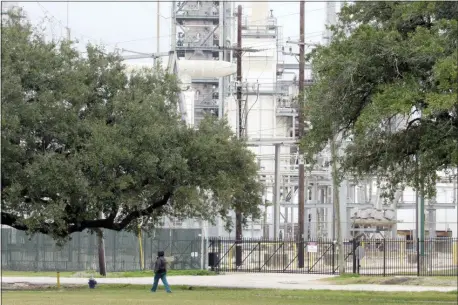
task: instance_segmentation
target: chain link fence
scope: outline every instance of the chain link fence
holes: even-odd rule
[[[48,236],[41,234],[36,234],[30,238],[24,232],[9,228],[1,228],[2,237],[1,250],[3,270],[26,271],[81,271],[98,269],[98,244],[96,235],[85,232],[72,234],[72,239],[62,247],[57,246],[55,242]],[[165,251],[166,256],[171,258],[169,269],[202,269],[202,257],[205,257],[205,248],[202,252],[203,244],[200,238],[201,229],[156,229],[152,236],[144,233],[141,238],[142,242],[145,268],[150,270],[159,250]],[[140,245],[138,236],[128,232],[119,232],[104,230],[104,237],[107,272],[140,270]]]

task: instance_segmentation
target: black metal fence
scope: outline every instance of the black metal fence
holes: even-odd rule
[[[458,276],[458,238],[441,238],[425,240],[385,239],[357,240],[344,241],[344,250],[340,254],[335,243],[329,240],[308,241],[304,242],[287,240],[275,240],[244,239],[238,243],[242,250],[241,264],[236,264],[236,250],[237,244],[235,240],[217,238],[208,240],[209,266],[218,272],[295,273],[339,274],[339,256],[343,254],[344,271],[365,275],[387,276],[392,275],[443,276]],[[304,257],[302,267],[299,262],[300,247],[304,248]]]

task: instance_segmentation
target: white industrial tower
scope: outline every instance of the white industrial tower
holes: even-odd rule
[[[174,1],[172,5],[172,36],[171,47],[175,54],[179,73],[188,93],[186,97],[186,110],[188,117],[188,122],[192,125],[197,125],[207,112],[221,118],[223,111],[223,100],[227,93],[229,75],[235,72],[235,66],[224,62],[232,63],[232,51],[233,11],[234,3],[229,1]]]

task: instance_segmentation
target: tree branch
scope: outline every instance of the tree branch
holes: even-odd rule
[[[37,227],[33,228],[33,231],[37,233],[50,234],[54,233],[61,237],[65,237],[75,232],[81,232],[87,229],[103,228],[117,231],[121,231],[131,223],[134,219],[151,214],[154,210],[166,205],[173,193],[169,192],[160,200],[153,202],[151,205],[144,209],[132,212],[125,217],[121,222],[117,223],[114,222],[115,214],[111,213],[107,219],[86,220],[75,224],[69,224],[66,231],[60,231],[56,225],[52,223],[44,223]],[[10,213],[1,211],[1,221],[3,225],[6,225],[21,231],[26,231],[30,229],[28,226],[20,223],[21,218]]]
[[[407,130],[409,130],[413,123],[417,121],[421,121],[421,118],[419,117],[416,118],[408,122],[406,129]]]
[[[137,218],[151,214],[154,210],[159,208],[167,204],[168,200],[171,198],[172,194],[173,193],[169,192],[160,200],[155,202],[148,207],[142,210],[139,210],[132,212],[125,217],[119,224],[114,224],[114,226],[117,227],[112,229],[116,230],[121,230],[125,228],[130,222]]]
[[[26,231],[30,228],[27,225],[21,224],[17,222],[21,219],[15,215],[1,211],[1,223],[2,225],[6,225],[21,231]],[[43,223],[40,227],[36,229],[36,233],[49,234],[53,231],[53,224],[51,224]]]

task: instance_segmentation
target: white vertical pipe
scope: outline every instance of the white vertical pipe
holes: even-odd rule
[[[274,201],[274,239],[278,239],[279,235],[280,223],[280,160],[279,155],[280,157],[280,145],[276,143],[275,148],[275,180]]]

